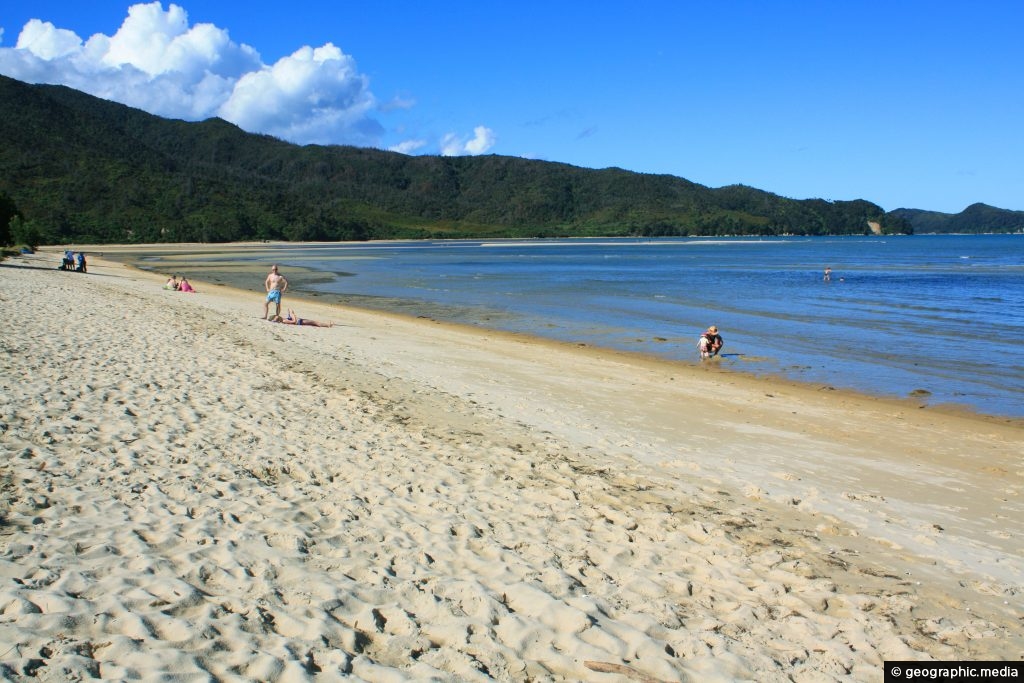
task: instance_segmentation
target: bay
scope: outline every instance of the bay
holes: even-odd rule
[[[476,240],[282,245],[238,258],[277,262],[287,276],[289,269],[320,273],[299,288],[343,303],[697,363],[696,338],[710,324],[718,325],[727,343],[719,363],[731,369],[896,397],[914,396],[927,404],[957,404],[985,414],[1024,417],[1024,235],[919,236],[516,240]],[[831,282],[822,279],[825,267],[832,268]],[[202,264],[189,264],[201,278]]]

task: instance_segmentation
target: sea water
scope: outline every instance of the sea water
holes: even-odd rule
[[[695,362],[697,338],[708,325],[717,325],[726,342],[721,364],[734,369],[892,396],[916,396],[928,404],[953,403],[995,415],[1024,417],[1024,235],[918,236],[741,238],[607,239],[392,242],[290,246],[274,256],[286,274],[289,267],[304,267],[339,275],[336,279],[312,287],[345,303]],[[832,268],[831,281],[823,279],[826,266]]]

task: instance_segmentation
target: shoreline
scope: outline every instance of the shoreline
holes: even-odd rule
[[[849,398],[861,397],[874,401],[890,402],[898,409],[916,408],[947,415],[971,416],[1024,427],[1024,416],[985,412],[968,404],[952,402],[930,403],[928,397],[911,392],[903,396],[848,387],[832,386],[825,382],[804,380],[776,372],[758,372],[740,367],[704,364],[668,358],[646,352],[592,345],[584,342],[565,341],[532,333],[506,331],[484,325],[435,318],[429,314],[411,314],[385,307],[363,306],[351,303],[344,295],[290,289],[293,278],[299,283],[298,287],[315,282],[339,279],[343,274],[291,268],[288,274],[290,286],[288,297],[297,301],[334,306],[344,310],[355,310],[413,320],[424,320],[458,329],[480,331],[513,339],[521,338],[534,343],[549,343],[557,347],[588,349],[656,364],[665,364],[669,369],[679,366],[733,374],[772,385],[777,384],[817,391],[825,391]],[[296,245],[288,242],[244,242],[223,244],[125,245],[98,245],[75,247],[87,252],[101,253],[104,248],[127,256],[113,260],[144,273],[170,275],[182,269],[152,270],[141,266],[141,255],[148,253],[158,254],[173,253],[189,256],[204,253],[221,253],[239,249],[255,252],[266,250],[269,254],[282,245]],[[209,274],[209,267],[200,266],[191,270],[201,273],[199,279],[189,278],[208,286],[213,285],[262,296],[262,282],[270,262],[233,266],[231,272],[215,279],[204,278],[203,273]],[[41,247],[40,252],[58,254],[65,247]],[[327,243],[300,243],[314,245]]]
[[[0,542],[0,665],[16,672],[43,667],[129,678],[134,673],[285,680],[320,675],[360,679],[523,680],[879,680],[883,660],[1019,659],[1024,640],[1019,627],[1024,569],[1024,472],[1020,464],[1021,425],[1013,421],[922,409],[910,404],[467,327],[304,300],[299,314],[338,323],[331,329],[294,328],[259,320],[263,297],[198,280],[196,295],[163,291],[163,277],[97,258],[86,275],[51,270],[47,256],[0,262],[1,299],[33,313],[0,333],[5,352],[0,397],[0,446],[11,455],[0,474],[6,536]]]

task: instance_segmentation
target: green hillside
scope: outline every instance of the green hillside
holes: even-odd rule
[[[911,224],[915,232],[923,234],[976,233],[1015,233],[1024,232],[1024,211],[1012,211],[989,206],[981,203],[976,203],[957,214],[953,214],[913,209],[897,209],[890,214],[904,219]]]
[[[46,242],[208,242],[263,239],[310,240],[350,240],[398,238],[760,234],[865,234],[871,220],[888,232],[912,232],[909,221],[866,201],[793,200],[741,185],[712,189],[674,176],[641,174],[613,168],[598,170],[504,156],[459,157],[411,156],[365,148],[290,144],[268,136],[249,134],[218,118],[196,123],[164,119],[61,86],[30,85],[0,76],[0,199],[6,195]]]

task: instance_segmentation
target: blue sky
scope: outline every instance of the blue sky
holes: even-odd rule
[[[753,2],[572,2],[500,1],[391,2],[182,0],[181,4],[34,0],[0,9],[0,73],[31,82],[61,83],[171,118],[198,119],[220,115],[245,129],[299,142],[354,144],[417,154],[497,154],[679,176],[712,187],[740,183],[795,198],[868,199],[888,210],[905,207],[958,213],[974,201],[1024,211],[1024,1],[964,2]]]

